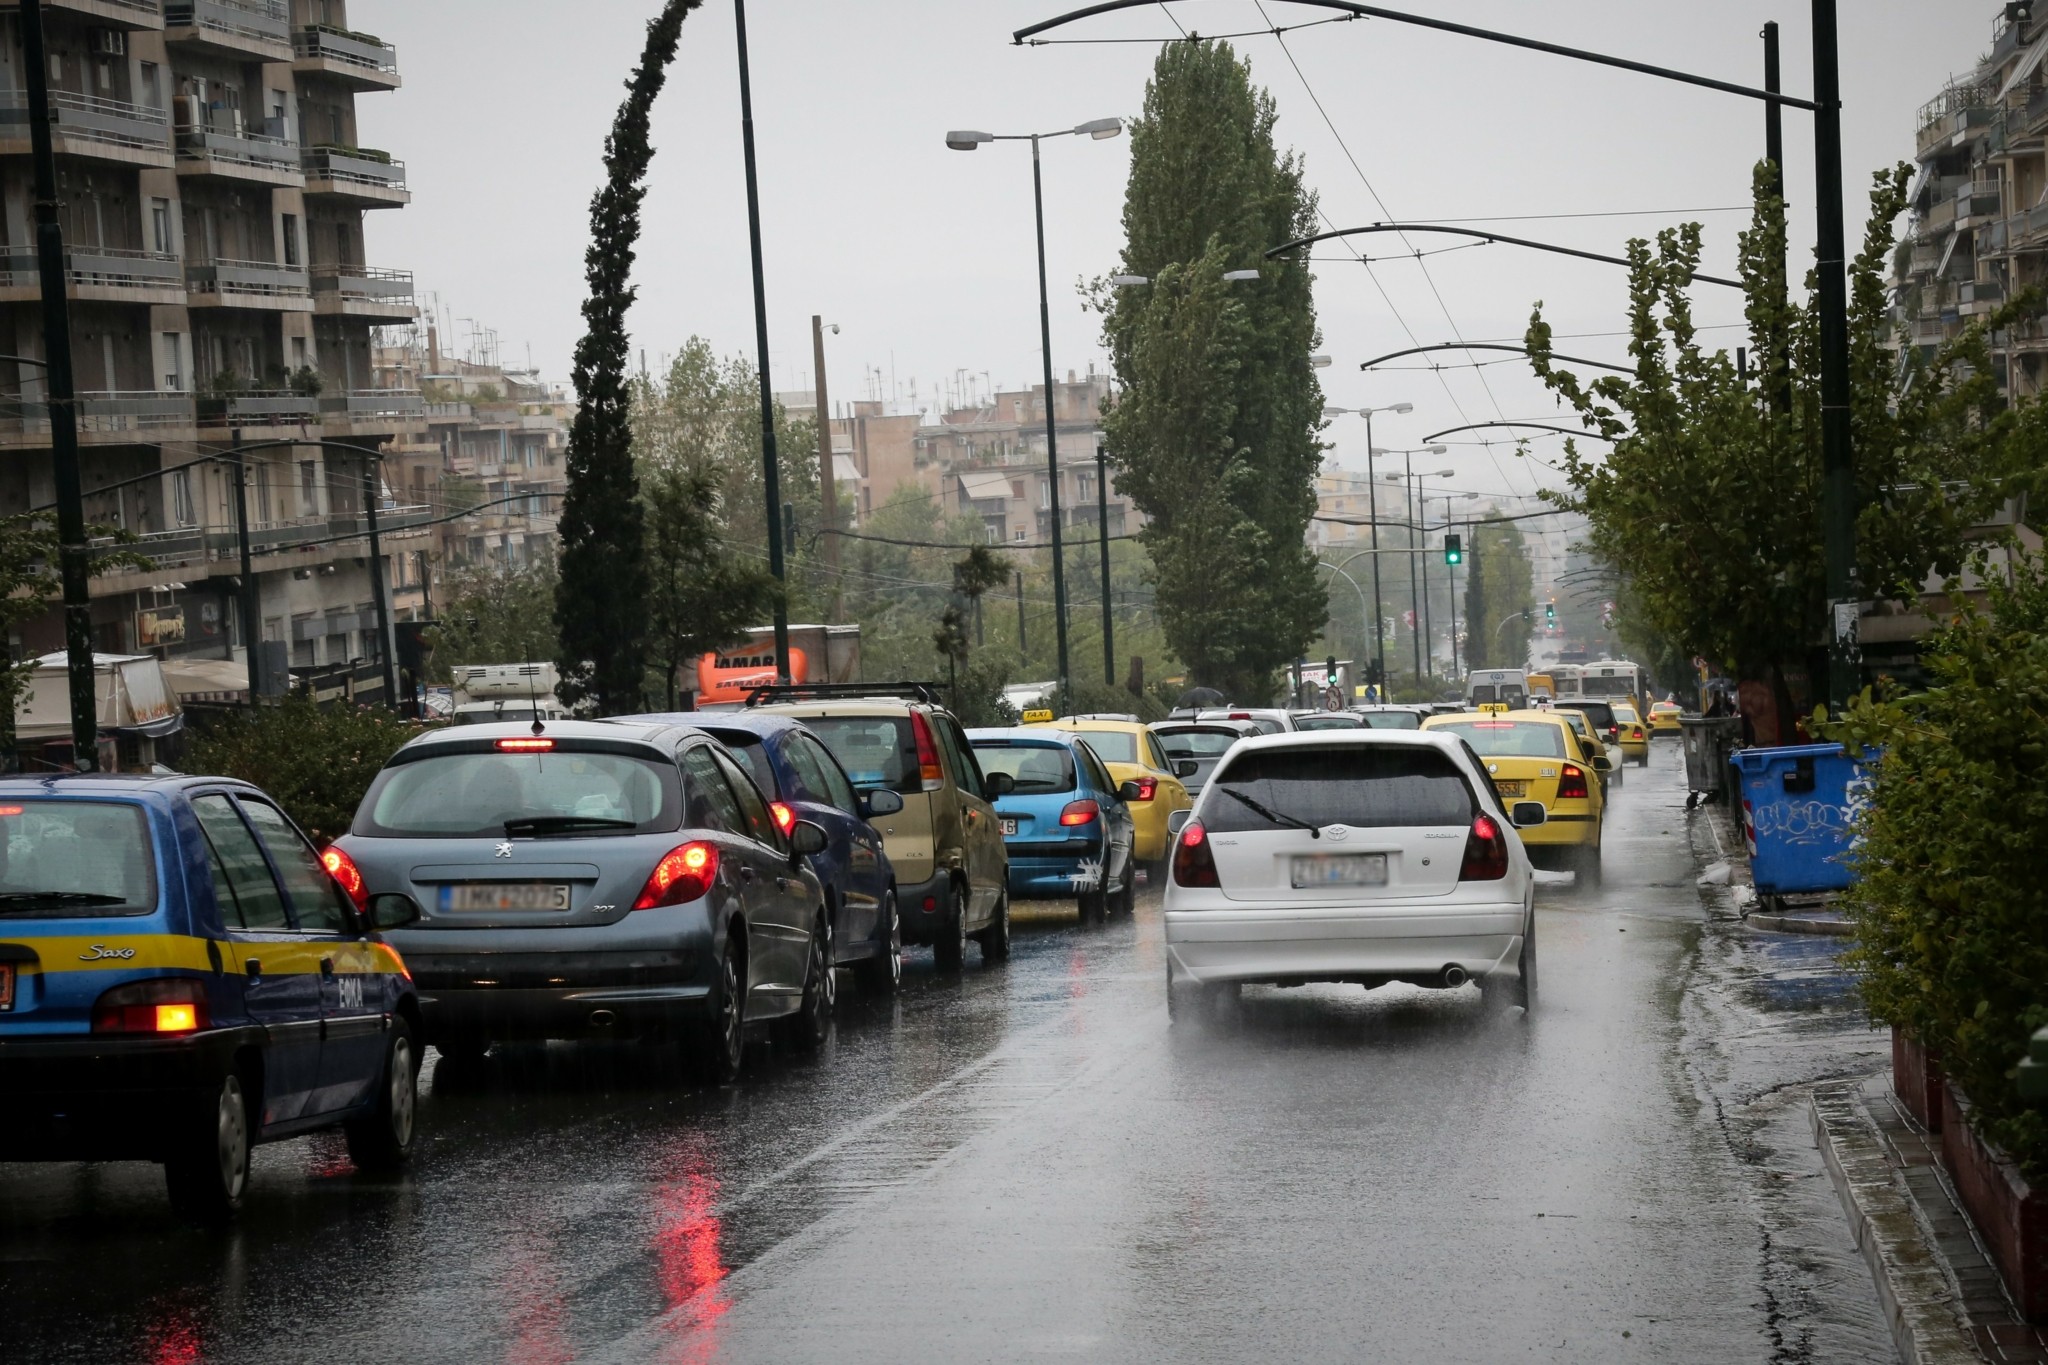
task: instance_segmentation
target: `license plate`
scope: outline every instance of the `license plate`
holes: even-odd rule
[[[1001,818],[999,822],[1001,834],[1006,837],[1015,836],[1019,831],[1019,820],[1013,817],[1008,818]]]
[[[11,1010],[14,1000],[16,969],[12,962],[0,962],[0,1010]]]
[[[1292,859],[1291,879],[1295,888],[1362,886],[1386,885],[1388,879],[1386,854],[1364,854],[1360,855],[1315,855],[1297,856]]]
[[[440,909],[447,911],[565,911],[570,910],[570,886],[563,884],[470,883],[441,886],[439,899]]]
[[[1498,794],[1503,797],[1520,798],[1526,794],[1527,784],[1526,780],[1507,780],[1495,779],[1494,785]]]

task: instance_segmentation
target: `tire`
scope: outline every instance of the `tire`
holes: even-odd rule
[[[187,1131],[164,1161],[167,1189],[173,1209],[183,1218],[213,1226],[231,1221],[241,1205],[249,1181],[251,1135],[248,1103],[240,1074],[230,1071],[222,1078],[210,1104],[191,1116]]]
[[[1007,961],[1010,956],[1012,944],[1009,898],[1006,890],[1000,893],[997,909],[991,923],[978,936],[983,966],[990,966]]]
[[[1110,910],[1112,914],[1130,917],[1134,916],[1136,896],[1136,863],[1127,862],[1126,874],[1123,885],[1116,897],[1111,903]]]
[[[778,1033],[781,1041],[797,1052],[812,1053],[821,1048],[829,1033],[836,1002],[836,980],[832,965],[832,936],[830,922],[821,911],[815,922],[809,944],[804,991],[799,1011],[779,1021]]]
[[[395,1017],[388,1038],[376,1102],[371,1112],[343,1124],[347,1149],[358,1170],[365,1173],[387,1173],[403,1167],[414,1139],[417,1103],[418,1053],[409,1024],[401,1017]]]
[[[720,957],[710,1005],[712,1017],[698,1024],[687,1037],[688,1061],[699,1079],[710,1085],[723,1085],[738,1079],[745,1053],[744,988],[739,958],[729,941]]]
[[[900,988],[902,969],[902,941],[899,905],[895,891],[891,889],[884,894],[880,913],[883,921],[883,952],[855,964],[855,974],[863,993],[878,995],[894,994]]]
[[[936,965],[943,971],[956,972],[964,967],[967,941],[966,918],[969,896],[962,886],[955,884],[949,893],[952,903],[943,936],[933,944]]]
[[[1077,899],[1079,921],[1083,926],[1100,925],[1106,919],[1108,912],[1108,900],[1106,891],[1099,888],[1095,890],[1082,892]]]

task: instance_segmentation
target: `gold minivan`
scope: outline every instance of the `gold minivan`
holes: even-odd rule
[[[801,720],[827,746],[857,787],[886,788],[902,795],[903,810],[874,820],[895,873],[904,942],[931,945],[942,969],[959,969],[970,937],[979,943],[984,964],[1002,961],[1009,956],[1008,856],[992,802],[1013,788],[1007,774],[984,775],[956,718],[922,684],[822,684],[758,688],[749,698],[748,707]]]

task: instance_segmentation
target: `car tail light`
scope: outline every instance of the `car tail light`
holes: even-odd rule
[[[364,880],[358,867],[346,852],[331,845],[320,854],[322,863],[329,875],[349,897],[359,912],[367,912],[369,898]]]
[[[503,738],[495,742],[496,749],[501,752],[523,753],[534,752],[550,752],[556,747],[553,738],[533,737],[531,738]]]
[[[652,872],[633,906],[633,910],[639,910],[686,903],[706,895],[717,875],[718,851],[714,843],[694,841],[675,848],[660,861]]]
[[[1233,721],[1249,721],[1253,719],[1252,715],[1248,712],[1231,712],[1227,718]]]
[[[1190,821],[1183,829],[1176,842],[1173,860],[1173,879],[1176,884],[1188,887],[1218,887],[1220,883],[1216,866],[1205,829],[1199,821]]]
[[[1559,799],[1586,799],[1589,795],[1585,771],[1576,765],[1566,764],[1561,769],[1557,793]]]
[[[1098,803],[1093,800],[1079,800],[1068,803],[1062,810],[1058,819],[1061,826],[1072,827],[1089,824],[1097,819],[1100,812]]]
[[[1138,792],[1137,800],[1143,802],[1155,800],[1158,784],[1157,778],[1143,777],[1136,780]]]
[[[162,978],[119,986],[102,994],[94,1005],[91,1027],[95,1033],[161,1034],[193,1032],[210,1026],[210,1015],[204,983],[190,978]]]
[[[1469,832],[1459,876],[1460,881],[1478,881],[1499,880],[1506,876],[1509,866],[1507,843],[1500,826],[1493,818],[1485,814],[1479,814],[1474,818]]]
[[[786,837],[790,835],[797,820],[796,812],[784,802],[771,802],[769,807],[774,823],[779,831]]]
[[[910,718],[924,791],[940,790],[943,786],[944,777],[935,740],[929,722],[921,712],[911,711]]]

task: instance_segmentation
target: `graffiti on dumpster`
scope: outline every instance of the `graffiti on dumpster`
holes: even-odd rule
[[[1775,837],[1790,845],[1822,844],[1841,844],[1853,829],[1853,807],[1815,800],[1785,800],[1753,808],[1751,819],[1756,838]]]

